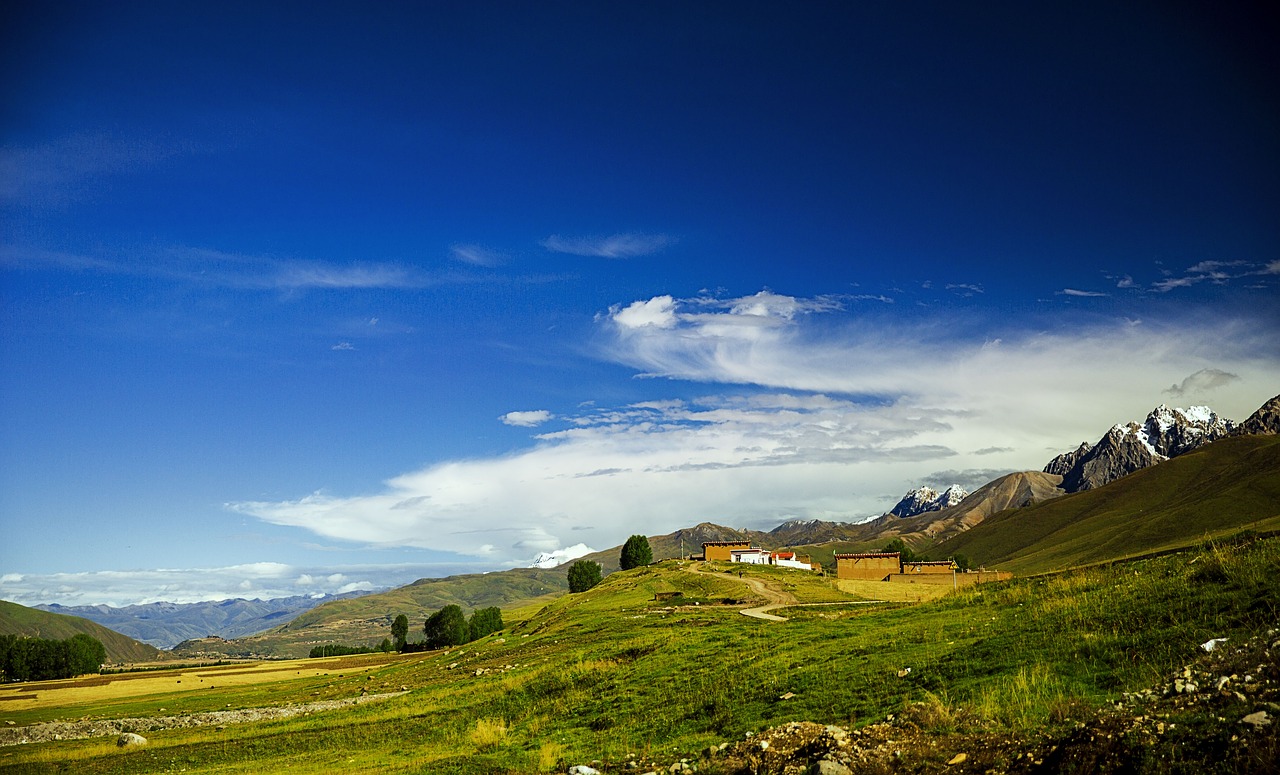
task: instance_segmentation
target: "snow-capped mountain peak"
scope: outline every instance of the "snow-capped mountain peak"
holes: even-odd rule
[[[957,484],[952,484],[940,494],[929,486],[923,486],[912,489],[888,512],[901,517],[908,517],[953,506],[961,502],[969,493]]]
[[[1234,424],[1218,415],[1206,406],[1193,406],[1189,408],[1171,408],[1163,403],[1152,410],[1142,422],[1116,423],[1095,446],[1082,445],[1076,451],[1055,457],[1043,470],[1064,476],[1063,488],[1070,492],[1099,487],[1135,471],[1190,451],[1204,444],[1227,435],[1232,431]]]
[[[548,569],[553,568],[596,551],[583,543],[549,552],[540,553],[533,561],[529,567]]]

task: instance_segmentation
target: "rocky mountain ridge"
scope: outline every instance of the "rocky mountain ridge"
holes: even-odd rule
[[[952,484],[940,493],[927,486],[918,487],[909,491],[888,513],[903,518],[915,516],[930,511],[937,511],[958,505],[970,494],[958,484]]]
[[[1116,423],[1094,446],[1084,442],[1076,450],[1057,456],[1048,463],[1043,471],[1063,476],[1062,488],[1069,493],[1095,489],[1134,472],[1193,450],[1207,443],[1231,434],[1235,425],[1206,406],[1173,409],[1161,404],[1151,411],[1142,422]]]

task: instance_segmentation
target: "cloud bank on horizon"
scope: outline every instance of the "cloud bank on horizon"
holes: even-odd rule
[[[658,535],[705,520],[766,529],[792,518],[856,521],[883,513],[887,500],[943,470],[972,488],[1001,472],[1037,468],[1055,453],[1100,435],[1110,424],[1150,408],[1163,392],[1184,399],[1237,407],[1256,401],[1261,385],[1280,386],[1280,369],[1267,333],[1238,320],[1188,320],[1166,323],[1102,322],[1055,332],[1008,329],[998,338],[956,339],[938,319],[907,323],[890,318],[851,315],[839,297],[797,298],[767,290],[737,298],[659,296],[614,306],[597,317],[601,357],[638,370],[637,376],[718,385],[727,389],[688,400],[670,398],[614,407],[588,407],[569,417],[542,410],[513,411],[500,418],[508,425],[540,428],[531,447],[498,457],[442,462],[390,478],[382,491],[359,496],[317,493],[285,501],[245,501],[228,504],[238,512],[345,541],[412,545],[457,553],[500,566],[521,565],[538,553],[560,550],[588,530],[594,545],[610,545],[637,531]]]

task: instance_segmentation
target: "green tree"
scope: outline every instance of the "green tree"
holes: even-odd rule
[[[475,610],[469,620],[469,640],[474,641],[491,633],[501,631],[504,626],[501,610],[495,606]]]
[[[632,535],[625,543],[621,551],[620,560],[620,566],[622,570],[628,570],[638,567],[647,565],[653,562],[653,557],[651,548],[647,538],[642,535]]]
[[[600,583],[601,579],[601,566],[594,561],[578,560],[568,569],[568,581],[570,593],[577,593],[585,591]]]
[[[395,618],[391,627],[391,633],[394,640],[394,646],[397,651],[404,651],[404,647],[407,640],[409,625],[407,615],[401,614]]]
[[[66,641],[68,653],[69,669],[71,676],[99,672],[106,658],[105,648],[101,642],[86,634],[81,633],[73,636]]]
[[[901,561],[905,563],[916,561],[923,560],[923,557],[917,556],[913,549],[900,538],[895,538],[884,548],[883,552],[899,552],[901,556]]]
[[[460,607],[455,604],[450,604],[432,614],[425,622],[424,627],[425,641],[427,648],[440,648],[465,644],[468,640],[469,629],[466,619]]]
[[[966,571],[972,568],[972,563],[966,555],[959,553],[957,553],[951,558],[956,565],[958,570],[962,571]]]

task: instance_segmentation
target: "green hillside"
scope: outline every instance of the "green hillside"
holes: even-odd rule
[[[99,719],[166,709],[187,714],[258,704],[284,705],[401,689],[405,693],[355,707],[280,720],[149,732],[145,749],[117,751],[114,739],[52,741],[0,748],[0,770],[85,773],[234,772],[561,773],[580,763],[606,773],[668,771],[683,759],[707,773],[812,771],[808,753],[782,754],[778,730],[798,721],[853,729],[859,773],[1084,772],[1272,772],[1280,758],[1274,727],[1251,729],[1240,721],[1280,699],[1280,664],[1269,649],[1280,608],[1280,538],[1211,545],[1188,553],[971,588],[922,605],[838,604],[785,609],[786,622],[745,618],[726,601],[762,584],[778,593],[787,582],[780,569],[711,567],[674,561],[614,574],[587,593],[564,595],[506,631],[459,648],[403,657],[364,672],[335,667],[319,676],[259,687],[223,686],[71,710],[54,705],[7,712],[19,725],[84,714]],[[820,577],[801,575],[797,597],[826,596]],[[1228,645],[1209,655],[1200,645],[1213,637]],[[655,597],[662,592],[683,592],[683,604]],[[1191,679],[1201,687],[1185,697],[1178,686]],[[1237,693],[1216,690],[1221,675]]]
[[[313,646],[327,643],[374,646],[390,635],[391,624],[397,615],[405,614],[410,622],[410,641],[421,640],[421,626],[428,615],[449,604],[457,604],[467,613],[479,608],[495,606],[505,610],[551,600],[567,592],[566,567],[555,569],[520,568],[485,574],[469,574],[436,579],[421,579],[409,585],[384,592],[326,603],[305,612],[284,625],[258,634],[227,641],[219,639],[203,639],[178,643],[174,651],[188,654],[202,653],[241,656],[303,657]]]
[[[0,634],[15,634],[54,640],[63,640],[82,633],[89,635],[102,643],[105,648],[108,660],[115,663],[149,662],[164,658],[164,653],[153,647],[140,642],[83,618],[40,611],[7,601],[0,600]]]
[[[1197,450],[1132,474],[1096,490],[1085,491],[1026,508],[1009,510],[990,517],[969,531],[929,549],[937,557],[961,553],[977,562],[1022,574],[1039,572],[1098,562],[1190,545],[1212,536],[1248,529],[1263,531],[1280,529],[1280,436],[1245,436],[1222,439]]]

